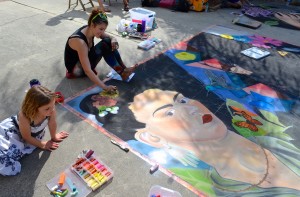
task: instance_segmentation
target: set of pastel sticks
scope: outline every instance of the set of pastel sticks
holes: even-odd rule
[[[75,172],[87,185],[89,187],[94,191],[100,187],[109,180],[113,177],[113,173],[111,169],[107,167],[104,163],[97,158],[93,156],[94,151],[90,150],[86,153],[86,154],[78,158],[74,164],[72,165],[71,170]]]

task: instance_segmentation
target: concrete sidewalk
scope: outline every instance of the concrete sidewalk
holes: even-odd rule
[[[34,78],[39,79],[43,85],[53,90],[63,92],[63,95],[67,98],[93,85],[88,79],[65,80],[65,70],[63,56],[65,43],[69,35],[86,23],[91,9],[90,5],[85,5],[88,9],[85,13],[79,5],[68,10],[68,1],[54,0],[50,1],[28,0],[4,1],[0,0],[0,58],[1,62],[0,73],[1,88],[0,119],[2,120],[11,115],[17,113],[26,91],[29,87],[28,82]],[[93,193],[89,196],[109,196],[116,197],[120,196],[137,197],[147,196],[152,185],[158,185],[178,191],[184,196],[195,196],[197,195],[160,171],[150,175],[149,170],[151,166],[131,152],[126,153],[110,143],[109,138],[58,104],[58,129],[70,132],[70,136],[61,145],[59,149],[51,153],[41,151],[37,151],[21,160],[22,170],[18,176],[10,177],[0,177],[0,196],[28,197],[33,196],[39,197],[44,196],[49,196],[49,191],[44,184],[69,166],[83,149],[94,149],[97,154],[115,173],[113,181],[104,188]],[[111,13],[108,13],[109,25],[107,32],[116,36],[120,44],[120,52],[127,66],[131,66],[153,56],[175,44],[196,34],[211,25],[221,25],[270,37],[300,46],[299,31],[276,28],[264,25],[256,30],[249,29],[237,26],[231,23],[233,17],[230,13],[238,10],[224,9],[215,12],[202,13],[192,12],[187,13],[175,12],[162,8],[146,8],[156,12],[156,21],[159,27],[152,32],[152,36],[162,39],[162,43],[147,52],[137,49],[138,40],[123,38],[117,34],[115,27],[122,18],[129,18],[129,13],[122,11],[123,5],[122,1],[117,1],[112,0]],[[102,60],[100,67],[102,76],[109,69]],[[140,0],[130,0],[130,7],[140,7]]]

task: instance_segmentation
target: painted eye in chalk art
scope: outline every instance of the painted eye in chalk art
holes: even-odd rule
[[[242,111],[240,112],[234,112],[234,114],[240,115],[244,117],[247,120],[245,121],[238,121],[234,123],[237,126],[243,128],[247,128],[254,132],[257,132],[258,130],[257,124],[258,125],[260,126],[263,125],[261,122],[251,117],[252,116],[246,113],[248,112]]]
[[[184,97],[178,100],[179,103],[184,104],[188,103],[189,99]]]
[[[175,110],[173,109],[169,109],[171,110],[166,111],[165,115],[166,113],[166,116],[173,116],[175,112]]]

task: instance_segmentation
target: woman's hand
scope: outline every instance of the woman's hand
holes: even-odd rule
[[[116,38],[112,37],[114,38],[111,38],[111,41],[112,51],[117,50],[119,47],[118,40],[117,42]]]
[[[108,86],[107,86],[103,89],[108,92],[113,92],[117,90],[117,87],[115,86],[110,85]]]
[[[56,150],[59,146],[59,144],[58,143],[51,140],[47,141],[43,141],[42,144],[44,146],[40,147],[45,150],[50,150],[48,151]]]
[[[70,135],[68,134],[70,133],[64,131],[60,132],[54,135],[56,136],[50,140],[54,141],[52,142],[59,142],[64,141],[62,140],[66,138]]]

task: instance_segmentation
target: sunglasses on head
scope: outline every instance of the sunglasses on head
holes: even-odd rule
[[[92,18],[92,21],[94,21],[99,15],[100,19],[100,20],[107,21],[107,15],[104,13],[101,12],[99,13]]]

